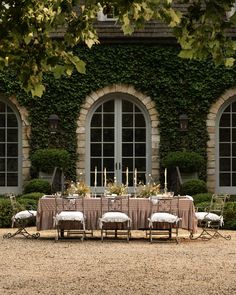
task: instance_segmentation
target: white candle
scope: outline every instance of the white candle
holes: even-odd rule
[[[164,177],[165,175],[165,181],[164,186],[165,184],[165,190],[167,190],[167,168],[165,168]]]
[[[97,165],[95,168],[95,174],[94,178],[95,176],[94,182],[94,186],[96,189],[97,183]]]
[[[104,168],[104,187],[106,187],[107,180],[106,177],[106,168]]]
[[[129,175],[129,171],[127,166],[126,171],[126,185],[128,188],[129,179],[128,181],[129,177],[128,179]]]
[[[137,170],[135,167],[134,178],[134,185],[136,188],[137,184]]]

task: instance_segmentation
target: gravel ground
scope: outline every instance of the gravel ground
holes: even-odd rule
[[[22,295],[35,294],[60,295],[101,294],[107,295],[126,294],[145,295],[149,294],[168,295],[178,294],[183,295],[217,295],[236,295],[236,231],[223,233],[231,234],[232,238],[229,242],[222,239],[207,241],[191,241],[187,238],[188,232],[184,231],[180,233],[182,241],[178,244],[167,242],[156,242],[151,244],[146,240],[143,232],[132,232],[132,239],[128,244],[125,240],[120,241],[108,240],[101,243],[99,239],[99,232],[94,233],[97,237],[88,239],[82,243],[79,239],[54,242],[55,231],[42,231],[40,239],[36,240],[22,238],[2,239],[3,234],[13,229],[0,229],[0,251],[1,255],[0,264],[0,295],[8,295],[13,294]],[[31,228],[32,233],[35,228]]]

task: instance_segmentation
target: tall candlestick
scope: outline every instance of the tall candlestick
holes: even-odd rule
[[[137,184],[137,170],[135,167],[134,178],[134,185],[136,188]]]
[[[129,180],[129,170],[127,166],[126,171],[126,185],[128,188]]]
[[[95,166],[95,170],[94,181],[94,186],[96,189],[97,183],[97,166]]]
[[[164,173],[165,178],[164,189],[166,193],[167,191],[167,169],[166,167]]]
[[[107,180],[106,177],[106,168],[104,168],[104,187],[106,187]]]

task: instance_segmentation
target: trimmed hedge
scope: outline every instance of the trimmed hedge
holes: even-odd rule
[[[202,193],[206,193],[207,191],[207,186],[205,181],[197,179],[193,179],[185,182],[181,185],[180,190],[181,195],[191,195],[191,196]]]
[[[52,172],[55,167],[61,168],[64,170],[68,166],[70,155],[65,149],[58,149],[47,148],[43,149],[39,149],[35,151],[31,157],[32,165],[38,169],[39,170],[45,172]]]
[[[174,152],[171,152],[164,158],[163,163],[165,167],[170,168],[174,168],[178,166],[181,172],[198,172],[203,165],[204,167],[204,158],[199,154],[195,152],[189,151],[178,151]]]
[[[25,183],[24,190],[24,194],[33,193],[38,192],[46,194],[51,194],[51,186],[49,182],[47,180],[41,179],[35,178],[37,179],[33,179]]]

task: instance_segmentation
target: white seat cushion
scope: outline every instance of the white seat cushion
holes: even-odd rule
[[[125,222],[129,220],[130,220],[130,219],[127,214],[126,214],[122,212],[106,212],[102,217],[102,221],[105,222]]]
[[[180,219],[179,217],[169,213],[163,212],[157,212],[152,214],[150,219],[149,219],[151,223],[156,222],[162,222],[175,223],[179,221]]]
[[[103,214],[102,218],[100,218],[99,223],[101,229],[102,229],[103,223],[117,223],[122,222],[120,223],[127,222],[128,226],[130,226],[131,221],[130,217],[126,214],[122,212],[107,212]]]
[[[195,214],[197,218],[197,219],[201,221],[205,219],[207,221],[220,221],[220,224],[222,227],[223,223],[223,216],[220,216],[214,213],[202,212],[196,212]]]
[[[63,211],[61,212],[55,216],[56,225],[59,221],[78,221],[83,222],[84,220],[84,214],[82,212],[78,211]]]
[[[37,213],[37,211],[33,210],[23,210],[25,211],[21,211],[16,214],[13,218],[14,220],[19,219],[27,219],[29,218],[36,217]]]

